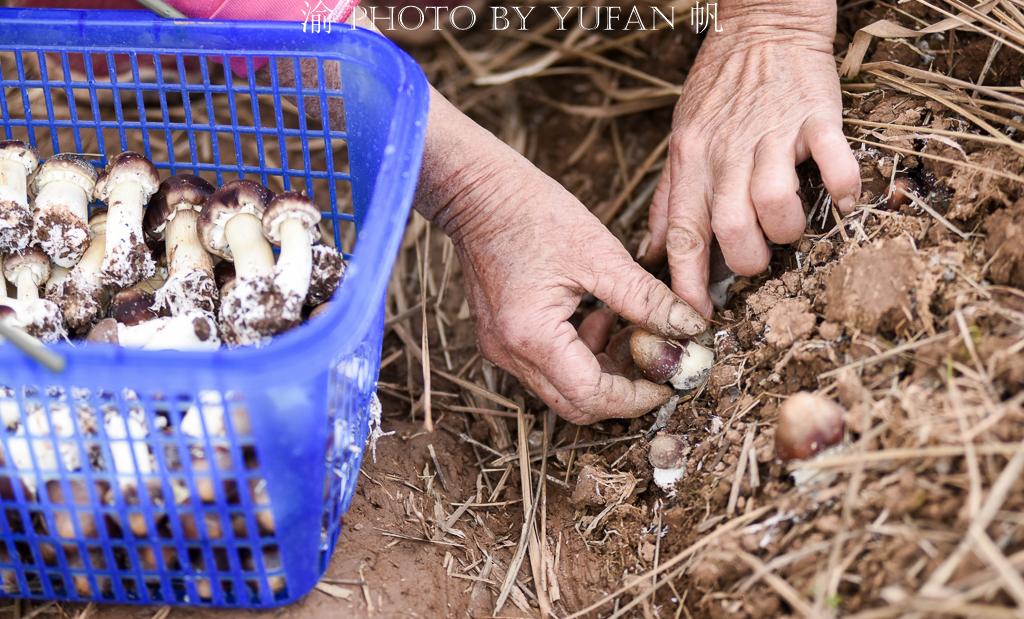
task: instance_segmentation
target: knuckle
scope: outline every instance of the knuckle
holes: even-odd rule
[[[749,235],[750,228],[745,220],[737,216],[726,213],[713,217],[712,224],[713,231],[718,239],[724,244],[741,244]]]
[[[697,160],[703,156],[704,150],[704,140],[701,132],[698,128],[691,125],[684,125],[673,130],[670,140],[670,148],[679,162],[688,162]]]
[[[772,182],[763,182],[753,184],[751,188],[751,199],[755,206],[759,209],[777,212],[793,205],[797,199],[796,190],[781,182],[774,181]]]
[[[668,230],[666,239],[668,253],[676,255],[682,255],[699,254],[705,251],[708,246],[708,240],[694,228],[687,225],[670,225]]]

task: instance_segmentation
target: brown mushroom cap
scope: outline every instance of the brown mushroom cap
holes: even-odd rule
[[[36,150],[28,144],[19,140],[5,140],[0,142],[0,160],[13,160],[18,161],[25,167],[26,175],[31,174],[38,167],[38,156]]]
[[[296,219],[302,222],[310,231],[311,237],[314,242],[319,241],[320,237],[319,223],[321,218],[321,213],[319,209],[309,198],[298,192],[287,192],[278,195],[268,204],[262,218],[263,230],[265,236],[276,245],[280,245],[280,227],[283,222],[289,219]]]
[[[160,314],[152,309],[155,303],[154,295],[150,293],[137,288],[130,288],[117,293],[112,299],[110,309],[110,316],[118,322],[127,326],[132,326],[158,318]]]
[[[104,201],[108,200],[110,191],[114,185],[129,181],[137,182],[144,186],[146,195],[150,195],[157,191],[159,182],[159,177],[156,167],[145,157],[141,154],[133,151],[125,151],[111,158],[104,172],[97,180],[93,192],[93,198]]]
[[[43,186],[54,180],[63,180],[77,184],[86,194],[91,195],[98,177],[98,173],[95,167],[88,161],[77,155],[69,153],[61,153],[47,159],[39,168],[32,180],[31,187],[33,193],[38,194]]]
[[[105,318],[92,327],[86,339],[90,342],[115,344],[119,344],[118,328],[118,324],[116,320],[112,318]]]
[[[776,443],[775,447],[777,456],[784,461],[808,458],[841,441],[844,433],[844,410],[832,400],[819,395],[807,392],[800,392],[790,396],[782,405],[779,414],[775,434]]]
[[[30,269],[35,285],[40,288],[49,278],[51,271],[50,259],[39,249],[32,246],[20,253],[8,256],[4,261],[3,268],[4,277],[16,283],[17,275],[22,269]]]
[[[655,383],[664,383],[670,380],[678,370],[685,344],[671,341],[641,329],[635,329],[630,338],[630,346],[633,360],[645,378]]]
[[[261,220],[267,204],[273,196],[272,192],[261,184],[247,180],[233,180],[214,191],[208,198],[201,212],[197,227],[202,244],[209,252],[226,260],[233,260],[233,256],[225,235],[225,226],[237,214],[249,214]]]
[[[681,467],[685,462],[686,444],[680,437],[670,434],[660,433],[650,442],[649,461],[655,469],[673,469]]]
[[[179,210],[188,209],[200,212],[206,200],[214,192],[214,187],[208,182],[200,177],[193,175],[183,174],[164,179],[160,184],[158,191],[152,196],[147,207],[144,220],[144,229],[147,236],[157,241],[162,240],[165,226]]]

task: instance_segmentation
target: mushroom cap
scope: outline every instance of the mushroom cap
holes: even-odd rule
[[[0,142],[0,160],[12,160],[20,162],[25,168],[27,175],[32,173],[38,167],[38,156],[36,150],[31,146],[20,140],[6,140]]]
[[[630,348],[634,362],[645,378],[653,382],[660,383],[668,382],[675,374],[679,367],[685,344],[668,340],[642,329],[635,329],[630,338]]]
[[[650,443],[650,448],[648,458],[651,465],[657,469],[673,469],[681,467],[685,463],[686,444],[680,437],[671,434],[659,433]]]
[[[313,242],[319,241],[320,237],[319,223],[321,219],[321,213],[318,207],[306,196],[297,192],[287,192],[278,195],[268,204],[262,218],[263,231],[268,240],[277,245],[280,245],[280,228],[282,223],[289,219],[298,219],[309,229]]]
[[[61,153],[47,159],[39,168],[32,180],[31,187],[34,194],[38,194],[44,186],[55,180],[62,180],[76,184],[87,194],[91,196],[98,177],[98,173],[95,167],[88,161],[77,155],[69,153]]]
[[[775,433],[776,445],[776,455],[784,461],[808,458],[841,441],[844,433],[844,410],[832,400],[819,395],[807,392],[799,392],[791,396],[782,404],[779,414]]]
[[[127,326],[132,326],[158,318],[159,314],[153,309],[155,298],[153,294],[137,288],[131,288],[122,291],[113,296],[110,307],[110,317]]]
[[[49,258],[39,249],[35,247],[30,247],[20,253],[11,255],[6,257],[3,264],[3,274],[8,280],[16,281],[18,274],[25,269],[29,269],[36,287],[40,287],[50,278],[51,266]]]
[[[86,338],[88,342],[100,343],[119,344],[118,331],[118,324],[116,320],[112,318],[105,318],[94,325]]]
[[[97,180],[93,192],[93,198],[104,201],[108,200],[111,189],[116,185],[127,182],[135,182],[141,184],[144,192],[147,197],[156,192],[159,186],[159,177],[156,167],[142,154],[132,151],[124,151],[111,158],[104,172]]]
[[[206,200],[214,190],[213,186],[203,178],[193,175],[183,174],[166,178],[161,182],[157,191],[150,199],[144,218],[144,229],[147,236],[162,241],[165,225],[175,216],[178,211],[187,209],[200,212]]]
[[[261,184],[247,180],[233,180],[214,191],[208,198],[201,212],[197,226],[201,242],[207,251],[226,260],[233,260],[233,256],[225,235],[225,227],[232,218],[241,214],[249,214],[261,220],[267,204],[273,196],[272,192]]]

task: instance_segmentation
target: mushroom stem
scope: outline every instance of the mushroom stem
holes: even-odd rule
[[[2,159],[0,163],[0,202],[8,201],[27,207],[27,178],[25,164],[15,159]]]
[[[17,293],[17,299],[20,301],[31,301],[39,299],[39,290],[36,285],[35,279],[30,269],[21,269],[18,273],[16,281]]]
[[[45,184],[35,198],[35,210],[41,215],[56,209],[66,209],[83,222],[88,221],[88,207],[89,197],[79,184],[68,180],[56,179]]]
[[[183,209],[176,212],[166,225],[166,243],[169,266],[169,279],[174,279],[176,275],[182,275],[191,271],[201,271],[213,277],[213,266],[211,258],[198,241],[196,230],[199,213],[191,209]]]
[[[280,289],[287,295],[296,297],[304,302],[308,292],[311,278],[312,266],[312,236],[308,226],[300,219],[288,219],[280,224],[281,250],[278,260],[275,282]]]
[[[107,248],[111,249],[120,247],[131,248],[143,242],[142,221],[146,199],[145,191],[141,184],[133,182],[126,182],[111,187],[108,200],[107,237]],[[111,260],[112,252],[108,250],[106,260]],[[147,268],[146,277],[151,273]],[[104,269],[109,268],[105,261]],[[127,260],[127,255],[121,258]]]
[[[237,278],[249,278],[269,274],[274,268],[274,256],[270,245],[263,236],[261,219],[247,213],[242,213],[231,218],[223,229],[234,259]]]

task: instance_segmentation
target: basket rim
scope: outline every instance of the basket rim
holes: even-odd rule
[[[67,44],[26,46],[9,35],[31,23],[70,26],[79,28],[125,26],[141,29],[187,28],[221,34],[227,29],[252,35],[238,40],[274,42],[282,46],[276,49],[196,49],[197,55],[256,56],[285,56],[306,55],[345,63],[362,62],[344,53],[347,48],[363,47],[391,62],[398,73],[396,105],[387,130],[387,145],[383,151],[366,212],[345,276],[326,314],[274,338],[267,346],[205,351],[151,351],[93,344],[82,346],[66,342],[49,346],[67,358],[66,373],[102,364],[138,371],[162,371],[168,365],[231,372],[255,372],[288,366],[290,361],[310,367],[323,364],[346,350],[311,344],[344,334],[347,342],[357,343],[375,318],[400,243],[413,198],[422,156],[430,87],[416,62],[391,41],[376,32],[340,23],[329,33],[318,33],[316,51],[300,44],[311,39],[297,27],[300,22],[228,21],[165,19],[144,11],[124,11],[0,8],[0,47],[36,51],[66,51]],[[34,363],[12,345],[0,341],[0,368]],[[123,50],[130,55],[158,53],[169,48],[150,41],[148,45]],[[294,42],[294,47],[284,49],[285,42]],[[75,45],[75,49],[87,49],[89,45]],[[111,45],[95,45],[108,51]],[[396,182],[377,182],[390,177]]]

